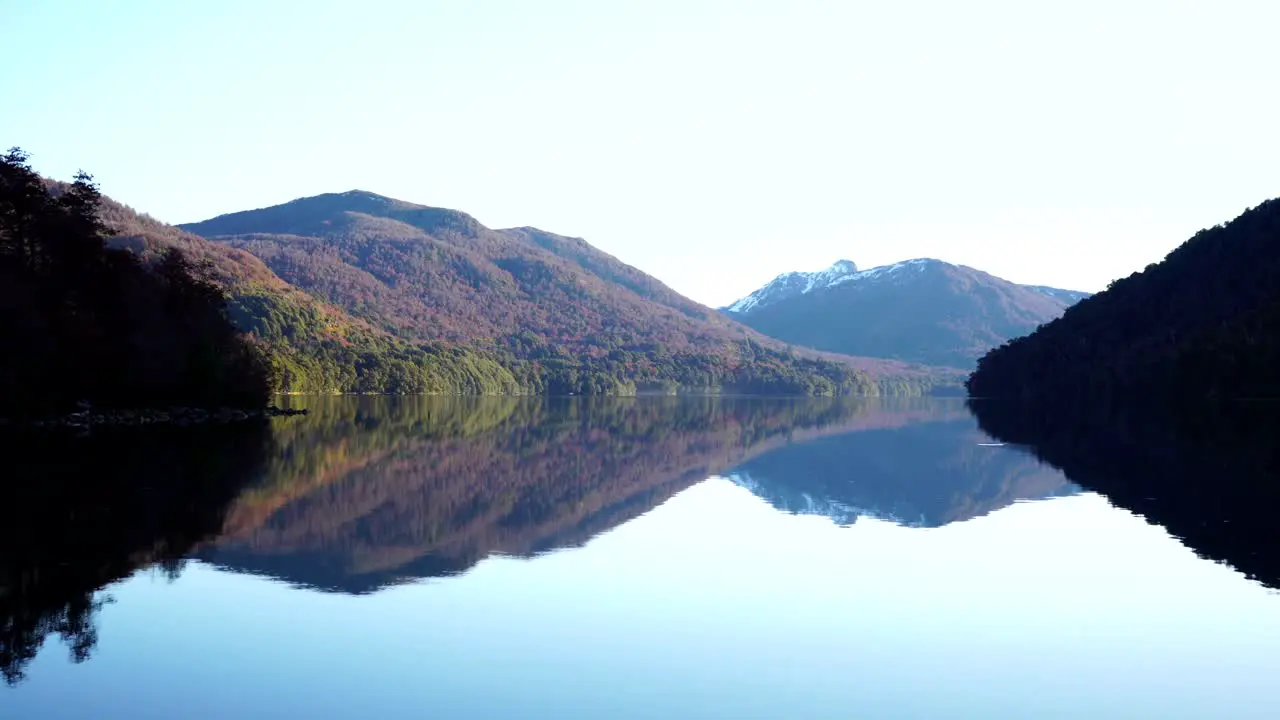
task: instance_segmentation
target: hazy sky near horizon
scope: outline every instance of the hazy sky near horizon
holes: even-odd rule
[[[415,202],[465,210],[492,227],[528,225],[583,238],[705,304],[724,305],[788,269],[819,269],[843,257],[867,267],[915,257],[937,257],[1022,282],[1093,290],[1156,261],[1193,234],[1280,193],[1280,100],[1276,96],[1280,2],[1039,2],[978,0],[967,2],[644,1],[308,2],[224,0],[214,3],[0,0],[1,145],[25,147],[39,171],[64,180],[81,167],[95,174],[108,195],[168,222],[187,222],[325,192],[363,189]]]

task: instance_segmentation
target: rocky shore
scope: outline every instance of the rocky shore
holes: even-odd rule
[[[292,409],[273,406],[259,409],[173,407],[161,409],[157,408],[126,410],[110,409],[95,409],[87,403],[79,403],[77,411],[63,416],[40,420],[10,420],[0,417],[0,426],[46,428],[64,428],[74,430],[87,430],[96,426],[122,427],[156,425],[186,426],[199,424],[240,422],[284,416],[304,415],[309,412],[305,409]]]

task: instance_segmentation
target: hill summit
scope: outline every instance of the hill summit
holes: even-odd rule
[[[763,287],[723,309],[725,314],[767,335],[789,342],[831,352],[969,369],[983,353],[1011,338],[1020,336],[1061,315],[1065,308],[1089,294],[1041,286],[1018,285],[975,269],[930,258],[918,258],[863,270],[845,259],[817,272],[785,272]]]

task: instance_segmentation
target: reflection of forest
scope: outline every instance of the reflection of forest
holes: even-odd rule
[[[197,429],[153,428],[143,431],[99,431],[86,439],[44,435],[2,437],[7,481],[0,509],[0,669],[9,683],[17,683],[49,635],[61,635],[75,661],[87,660],[96,643],[95,612],[103,601],[96,591],[145,567],[156,565],[174,577],[194,544],[219,532],[226,508],[241,489],[261,476],[269,446],[269,434],[262,424],[238,423]]]
[[[276,436],[282,449],[262,485],[245,493],[230,510],[224,536],[201,550],[198,556],[226,568],[275,576],[300,585],[347,592],[367,592],[400,580],[461,572],[492,553],[524,555],[575,545],[643,513],[694,483],[794,440],[861,429],[896,427],[923,421],[968,416],[961,403],[919,400],[672,398],[546,400],[509,398],[315,398],[304,400],[312,414],[280,423]]]
[[[1091,405],[1069,403],[1036,407],[985,400],[969,403],[984,430],[999,438],[1026,446],[1026,451],[1054,466],[1083,487],[1103,494],[1114,504],[1141,515],[1150,522],[1161,525],[1201,557],[1231,565],[1249,577],[1274,588],[1280,586],[1280,526],[1274,519],[1280,500],[1280,456],[1275,439],[1280,436],[1280,404],[1273,402],[1225,402],[1190,413],[1168,406],[1155,407],[1099,401]]]

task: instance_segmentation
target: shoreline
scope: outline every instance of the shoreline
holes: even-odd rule
[[[82,404],[79,411],[59,416],[37,419],[16,419],[0,417],[0,429],[32,428],[37,429],[63,429],[87,431],[95,427],[139,427],[153,425],[161,425],[181,427],[214,423],[222,424],[309,414],[307,409],[282,408],[273,405],[257,409],[222,407],[208,408],[177,406],[165,408],[157,408],[97,410]]]

